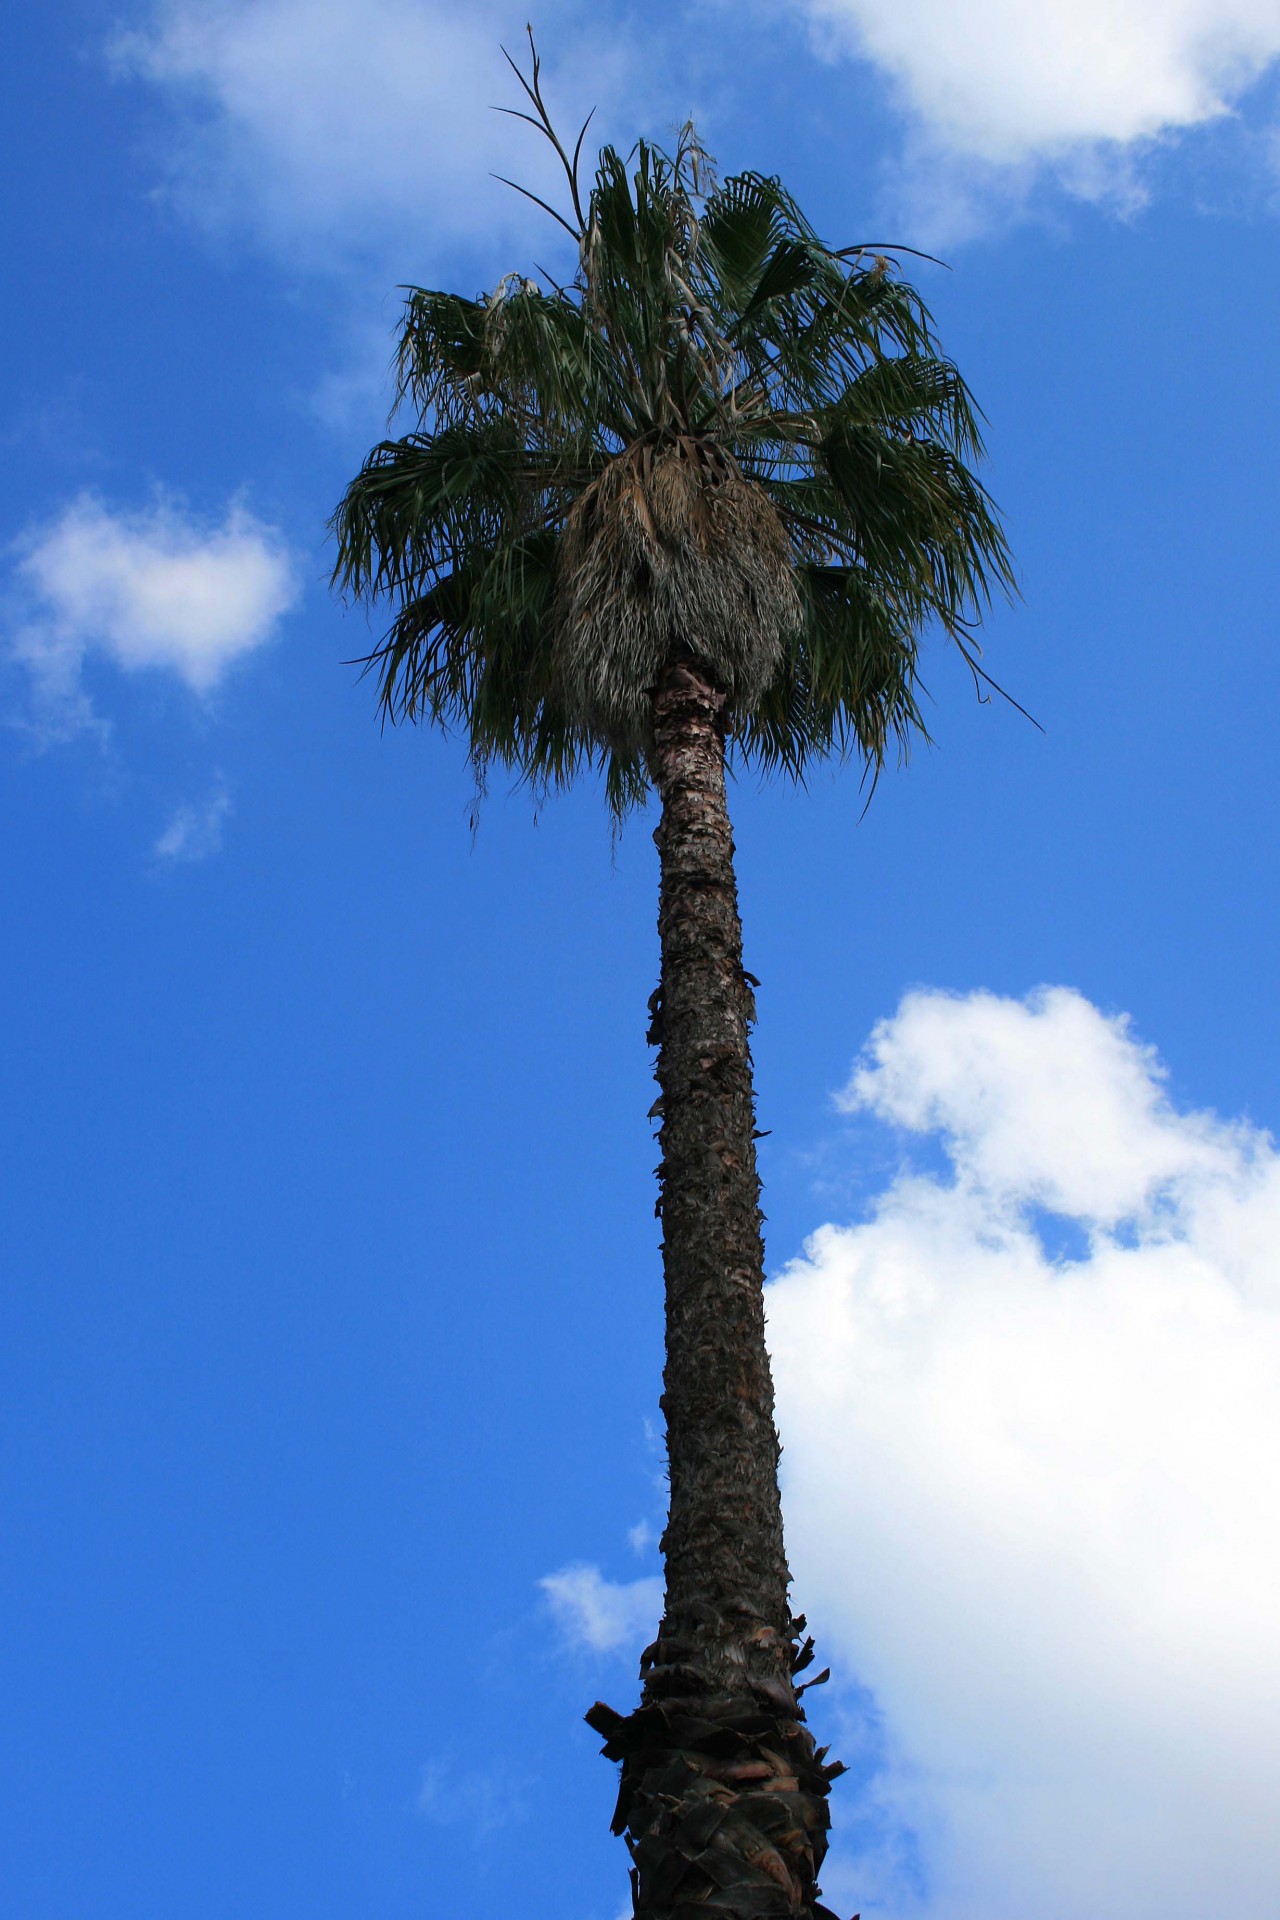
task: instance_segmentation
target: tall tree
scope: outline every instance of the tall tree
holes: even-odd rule
[[[562,224],[577,252],[569,285],[509,274],[487,298],[411,288],[398,340],[399,392],[417,427],[374,448],[336,511],[337,581],[353,597],[391,605],[391,627],[370,657],[384,715],[463,731],[479,782],[496,761],[542,791],[596,769],[617,817],[657,793],[661,975],[651,1006],[661,1121],[660,1209],[666,1296],[665,1412],[670,1483],[663,1621],[641,1661],[642,1700],[628,1715],[597,1704],[587,1716],[622,1771],[615,1826],[631,1848],[635,1912],[645,1920],[827,1915],[817,1889],[834,1774],[806,1727],[797,1679],[813,1649],[790,1605],[763,1306],[763,1252],[751,1055],[752,977],[743,970],[725,761],[798,777],[820,755],[854,756],[872,774],[923,730],[916,669],[922,634],[940,626],[979,674],[971,626],[1012,572],[997,517],[972,468],[981,452],[975,409],[961,376],[939,349],[926,306],[888,257],[824,245],[779,180],[745,172],[717,183],[690,127],[670,153],[641,140],[628,159],[606,146],[588,192],[546,113],[536,53],[525,86],[532,121],[556,147],[568,182]]]

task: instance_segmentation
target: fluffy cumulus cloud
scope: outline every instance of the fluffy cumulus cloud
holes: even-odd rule
[[[888,1920],[1078,1920],[1162,1920],[1171,1912],[1272,1920],[1280,1878],[1280,1636],[1274,1616],[1280,1573],[1280,1156],[1265,1132],[1176,1107],[1152,1051],[1074,992],[1054,989],[1025,1001],[916,992],[874,1034],[844,1096],[846,1106],[901,1130],[909,1157],[861,1224],[824,1226],[770,1288],[769,1313],[784,1441],[785,1496],[797,1593],[844,1674],[875,1701],[872,1777],[860,1795],[866,1854],[838,1862],[829,1881]],[[943,1170],[910,1161],[913,1136],[927,1156],[942,1148]]]
[[[157,0],[144,22],[116,35],[109,50],[116,72],[150,83],[180,112],[182,129],[174,161],[174,185],[188,205],[215,218],[249,219],[291,250],[376,247],[391,233],[402,253],[406,241],[440,236],[486,250],[496,225],[521,207],[515,196],[489,179],[491,168],[546,189],[554,180],[534,133],[491,112],[493,105],[523,104],[499,44],[522,56],[526,13],[506,0],[471,0],[465,7],[432,0]],[[582,34],[583,12],[569,0],[560,0],[537,19],[548,49],[544,82],[550,102],[571,118],[596,103],[606,108],[624,87],[625,55],[616,35]]]
[[[231,506],[220,524],[203,525],[164,501],[141,513],[116,512],[94,497],[84,496],[71,503],[50,525],[30,531],[17,547],[15,611],[11,619],[10,656],[30,675],[39,729],[56,736],[97,724],[81,675],[87,655],[99,655],[121,671],[159,670],[173,675],[197,695],[209,696],[236,662],[268,641],[297,596],[295,566],[277,534],[239,506]]]
[[[1224,114],[1280,54],[1280,0],[1042,0],[1035,6],[1016,0],[794,0],[835,38],[888,73],[916,121],[943,147],[1001,164],[1061,156],[1082,145],[1147,140],[1168,130],[1194,126]]]

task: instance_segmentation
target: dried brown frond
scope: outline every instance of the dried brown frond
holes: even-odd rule
[[[553,610],[562,697],[577,721],[621,752],[645,751],[651,742],[652,692],[664,661],[681,652],[698,659],[726,694],[730,711],[749,712],[777,675],[785,643],[800,627],[802,615],[790,541],[782,520],[762,488],[744,477],[731,457],[686,435],[662,448],[642,444],[613,460],[572,506],[562,537]]]

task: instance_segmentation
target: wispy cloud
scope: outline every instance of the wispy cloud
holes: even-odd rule
[[[1173,1911],[1271,1920],[1280,1870],[1273,1783],[1280,1774],[1280,1641],[1273,1622],[1280,1554],[1274,1463],[1280,1456],[1280,1155],[1265,1132],[1175,1106],[1154,1053],[1077,994],[1057,989],[1024,1001],[915,992],[876,1032],[847,1089],[845,1104],[945,1150],[946,1174],[904,1168],[861,1225],[823,1227],[768,1291],[784,1450],[784,1493],[798,1598],[849,1676],[869,1687],[883,1717],[880,1766],[864,1797],[879,1821],[864,1860],[836,1864],[842,1887],[875,1889],[885,1918],[1160,1920]]]
[[[417,1801],[419,1814],[438,1826],[462,1826],[472,1835],[483,1839],[526,1817],[525,1799],[505,1773],[468,1770],[451,1761],[435,1759],[422,1770]]]
[[[489,176],[506,173],[555,195],[556,163],[528,129],[490,110],[520,100],[499,48],[522,46],[525,15],[511,0],[477,0],[465,9],[430,0],[153,0],[108,43],[115,73],[147,86],[169,111],[165,191],[196,220],[255,237],[292,260],[325,270],[407,257],[426,263],[441,245],[485,275],[526,256],[537,214]],[[875,68],[904,114],[905,142],[890,170],[895,215],[906,218],[914,239],[952,242],[1024,212],[1046,178],[1075,195],[1129,214],[1147,198],[1154,150],[1192,129],[1229,119],[1280,56],[1280,6],[1269,0],[953,0],[760,0],[766,13],[786,12],[828,60],[837,95],[841,61],[854,58]],[[551,0],[539,13],[549,97],[566,122],[598,106],[593,138],[662,130],[696,98],[718,100],[721,118],[760,112],[760,86],[713,25],[725,0],[705,0],[690,21],[650,12],[642,46],[614,10],[587,9],[586,0]],[[317,410],[342,415],[381,383],[380,352],[371,376],[358,350],[348,368],[316,391]],[[1247,140],[1250,166],[1271,177],[1265,139]]]
[[[179,806],[154,844],[153,856],[164,864],[190,864],[207,859],[221,850],[224,823],[233,810],[231,796],[224,783],[219,782],[203,800]]]
[[[646,1555],[657,1542],[658,1534],[651,1522],[646,1519],[637,1523],[628,1530],[628,1542],[633,1552],[639,1555]]]
[[[102,727],[83,684],[85,658],[97,654],[121,672],[159,671],[171,675],[198,696],[210,696],[236,662],[269,641],[299,592],[294,564],[277,533],[234,504],[218,525],[202,524],[171,502],[161,501],[142,512],[116,511],[86,494],[73,501],[47,526],[32,529],[16,544],[15,591],[8,641],[9,656],[28,676],[32,698],[31,727],[45,740],[63,739],[87,728]]]
[[[622,1583],[606,1580],[595,1565],[575,1564],[544,1578],[540,1584],[562,1629],[571,1641],[596,1653],[630,1652],[637,1656],[656,1631],[662,1608],[663,1589],[661,1580],[655,1576]]]
[[[380,249],[393,237],[398,250],[441,239],[485,254],[500,235],[527,227],[527,207],[489,177],[492,169],[546,190],[555,163],[530,131],[491,111],[494,105],[522,104],[499,45],[522,51],[526,13],[506,0],[474,0],[463,8],[443,0],[167,0],[157,0],[142,25],[115,34],[108,51],[116,73],[149,83],[174,109],[170,190],[199,218],[253,228],[273,246],[332,266]],[[615,27],[586,11],[572,0],[557,0],[538,15],[546,53],[544,85],[566,122],[598,105],[603,127],[620,96],[631,96],[642,68]]]

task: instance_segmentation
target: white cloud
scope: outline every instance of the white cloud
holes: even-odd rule
[[[1130,143],[1206,122],[1229,112],[1242,93],[1280,56],[1279,0],[1042,0],[1031,6],[1024,0],[793,0],[829,34],[879,66],[892,78],[911,114],[941,147],[1001,165],[1062,156],[1076,148],[1110,142]]]
[[[164,501],[141,513],[116,512],[87,494],[72,502],[50,526],[29,532],[17,545],[16,579],[23,608],[10,633],[9,655],[29,673],[42,731],[57,738],[96,723],[80,674],[87,654],[99,654],[124,673],[155,669],[173,674],[198,696],[210,695],[236,661],[266,643],[298,595],[294,565],[276,532],[233,504],[220,525],[204,526]]]
[[[110,49],[116,70],[153,83],[185,117],[174,165],[175,187],[186,204],[213,218],[248,219],[289,249],[375,248],[392,234],[399,250],[439,235],[487,252],[494,231],[523,218],[517,198],[489,178],[491,168],[544,189],[552,180],[545,151],[531,130],[489,111],[495,105],[524,105],[499,44],[522,56],[526,13],[508,0],[473,0],[464,7],[433,0],[156,0],[146,27],[117,34]],[[615,35],[607,39],[567,0],[538,16],[547,47],[543,84],[550,104],[569,121],[598,102],[604,108],[622,84],[624,55]]]
[[[862,1108],[915,1133],[941,1132],[963,1184],[1015,1205],[1028,1201],[1077,1219],[1110,1226],[1131,1215],[1147,1213],[1166,1189],[1184,1199],[1191,1181],[1230,1177],[1256,1138],[1209,1115],[1188,1115],[1173,1110],[1163,1090],[1164,1073],[1152,1049],[1135,1040],[1125,1017],[1106,1017],[1074,991],[1044,988],[1023,1003],[981,992],[962,999],[924,991],[907,995],[895,1017],[878,1025],[840,1103],[847,1112]]]
[[[595,1566],[577,1564],[541,1579],[540,1584],[560,1625],[571,1640],[596,1652],[628,1651],[637,1656],[653,1635],[662,1612],[663,1584],[656,1576],[623,1583],[606,1580]]]
[[[656,1544],[659,1536],[652,1524],[647,1520],[642,1520],[628,1530],[628,1542],[633,1552],[639,1555],[645,1555]]]
[[[178,806],[154,845],[153,854],[158,860],[168,863],[187,864],[202,861],[221,850],[224,822],[233,810],[230,794],[224,784],[218,783],[202,802]]]
[[[310,265],[347,266],[355,254],[421,258],[443,241],[490,273],[535,232],[553,254],[559,239],[540,216],[489,177],[491,169],[558,195],[556,164],[528,129],[489,110],[522,102],[498,48],[522,49],[526,13],[511,0],[272,0],[151,0],[135,25],[116,33],[108,48],[115,71],[148,84],[173,112],[168,185],[182,206],[202,219],[249,229]],[[917,240],[953,241],[1023,208],[1045,164],[1072,193],[1129,211],[1144,201],[1143,156],[1153,140],[1227,116],[1280,55],[1280,0],[886,0],[782,0],[828,51],[868,59],[892,86],[911,128],[892,193]],[[738,85],[732,61],[712,65],[650,11],[643,45],[585,0],[547,0],[536,21],[545,46],[547,95],[566,126],[594,103],[602,109],[591,139],[653,119],[661,126],[686,109],[685,87],[721,93]],[[324,412],[362,402],[359,365],[316,396]]]
[[[884,1919],[977,1920],[1163,1920],[1172,1912],[1272,1920],[1280,1877],[1280,1642],[1275,1603],[1280,1574],[1280,1156],[1266,1133],[1174,1107],[1152,1052],[1075,993],[1054,989],[1024,1002],[915,992],[873,1036],[844,1101],[904,1130],[940,1136],[951,1166],[946,1176],[904,1168],[862,1225],[823,1227],[769,1290],[790,1544],[799,1600],[845,1674],[871,1689],[884,1721],[883,1764],[866,1797],[882,1827],[874,1857],[836,1869],[842,1888],[877,1888]],[[925,1896],[893,1865],[911,1831],[923,1853]],[[1051,1252],[1064,1230],[1078,1237],[1078,1258]]]

